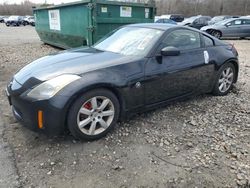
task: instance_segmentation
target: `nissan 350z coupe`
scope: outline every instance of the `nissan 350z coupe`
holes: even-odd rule
[[[91,47],[83,47],[64,51],[43,57],[31,63],[16,73],[7,87],[6,92],[15,117],[20,122],[31,129],[51,135],[60,134],[68,129],[78,139],[93,140],[103,137],[114,127],[118,120],[122,120],[132,114],[155,108],[175,100],[203,93],[210,93],[221,96],[228,94],[233,85],[237,80],[239,67],[237,51],[233,46],[225,43],[207,34],[191,28],[161,24],[136,24],[122,27],[111,33]]]

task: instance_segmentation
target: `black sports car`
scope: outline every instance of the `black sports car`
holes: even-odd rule
[[[231,45],[225,43],[207,34],[191,28],[162,24],[136,24],[122,27],[108,35],[91,47],[84,47],[65,51],[38,59],[17,72],[7,87],[6,92],[15,117],[26,126],[32,129],[49,134],[58,134],[68,130],[77,138],[91,140],[100,138],[110,131],[119,119],[125,118],[132,114],[154,108],[172,101],[192,95],[211,92],[216,95],[226,95],[237,80],[239,67],[236,49]]]

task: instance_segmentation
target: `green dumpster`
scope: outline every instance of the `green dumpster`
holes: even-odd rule
[[[135,23],[149,23],[154,21],[155,11],[156,11],[154,2],[150,0],[150,3],[129,3],[116,1],[98,0],[82,0],[82,1],[46,7],[41,7],[33,9],[36,22],[36,30],[41,40],[45,43],[65,49],[69,48],[89,45],[93,45],[97,41],[105,35],[115,29],[123,25]]]

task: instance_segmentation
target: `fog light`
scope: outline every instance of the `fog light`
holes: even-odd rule
[[[38,128],[41,129],[43,128],[43,111],[39,110],[38,113]]]

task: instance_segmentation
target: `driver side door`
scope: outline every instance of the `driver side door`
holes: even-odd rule
[[[204,57],[204,48],[202,48],[201,38],[200,33],[186,29],[179,29],[174,31],[167,35],[158,48],[156,53],[156,57],[151,58],[145,65],[145,100],[146,105],[149,105],[191,94],[196,91],[199,90],[202,80],[206,78],[208,75]],[[175,47],[180,50],[180,54],[177,56],[159,56],[161,49],[168,46]]]

